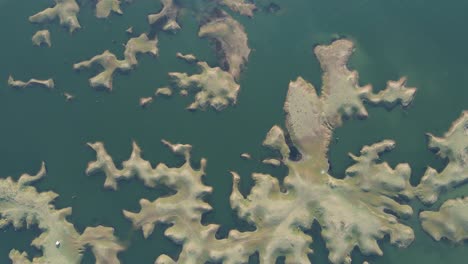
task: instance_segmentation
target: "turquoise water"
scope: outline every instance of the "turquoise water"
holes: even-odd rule
[[[360,73],[361,84],[372,83],[377,90],[383,88],[387,80],[407,76],[409,85],[419,88],[414,104],[409,109],[388,111],[382,108],[369,107],[369,117],[366,121],[350,120],[334,133],[340,139],[331,146],[330,155],[334,175],[340,177],[350,162],[347,152],[357,153],[362,146],[386,138],[397,140],[397,148],[383,157],[393,165],[408,161],[413,169],[412,182],[416,184],[428,165],[441,169],[445,162],[426,149],[425,132],[441,135],[468,105],[468,59],[466,27],[468,3],[459,1],[449,4],[431,0],[398,1],[392,0],[317,1],[305,0],[276,1],[283,8],[276,14],[258,12],[253,19],[236,16],[246,28],[253,51],[246,69],[241,78],[241,89],[237,105],[219,113],[209,110],[205,112],[190,112],[183,109],[191,102],[191,98],[177,97],[157,101],[144,110],[138,106],[138,98],[152,94],[155,88],[168,84],[167,71],[193,72],[197,69],[176,59],[175,52],[191,53],[215,66],[217,61],[210,43],[197,37],[198,24],[193,14],[185,13],[181,20],[183,30],[176,35],[159,33],[160,57],[140,56],[138,68],[128,74],[115,76],[113,93],[97,92],[89,87],[87,79],[94,75],[92,70],[73,72],[72,64],[91,57],[108,49],[120,57],[128,37],[124,30],[133,25],[136,34],[150,30],[146,20],[147,13],[159,11],[160,3],[155,0],[139,0],[129,5],[123,5],[124,16],[111,15],[109,20],[99,20],[94,17],[91,1],[80,1],[81,10],[79,17],[83,29],[71,35],[56,23],[45,25],[51,31],[53,49],[33,47],[30,39],[33,33],[44,26],[29,24],[27,17],[49,6],[52,1],[0,0],[0,81],[0,118],[2,126],[0,132],[0,175],[17,177],[24,172],[36,172],[42,160],[47,162],[48,176],[36,186],[41,190],[52,190],[60,194],[56,201],[57,208],[73,206],[73,215],[69,218],[81,232],[85,227],[101,224],[115,227],[117,235],[130,246],[121,256],[122,263],[152,263],[162,252],[175,257],[180,249],[163,236],[164,227],[160,225],[146,241],[122,215],[121,210],[137,211],[139,198],[155,199],[169,190],[146,188],[138,181],[122,182],[118,192],[103,190],[103,175],[86,176],[84,172],[88,162],[94,159],[94,153],[85,146],[86,142],[103,141],[116,162],[129,158],[132,140],[136,140],[153,165],[160,162],[176,165],[182,163],[158,142],[163,138],[171,141],[192,144],[195,163],[205,156],[208,160],[206,184],[214,187],[214,193],[207,199],[215,210],[205,216],[204,222],[222,224],[221,237],[234,228],[248,228],[229,208],[229,195],[232,185],[229,170],[238,171],[242,177],[242,190],[247,193],[252,183],[249,176],[253,172],[266,172],[283,177],[286,169],[273,170],[259,162],[240,160],[240,153],[249,152],[256,158],[266,157],[268,152],[261,148],[261,143],[267,131],[275,124],[283,125],[284,115],[282,108],[289,81],[301,76],[320,87],[321,71],[312,51],[314,45],[328,42],[340,35],[355,40],[357,50],[349,64]],[[419,228],[418,220],[414,217],[408,221],[414,228],[417,239],[408,249],[398,249],[382,241],[385,256],[365,258],[374,263],[461,263],[468,257],[465,244],[457,246],[444,242],[435,242]],[[12,247],[38,254],[28,245],[38,230],[15,232],[8,228],[0,237],[0,263],[8,263],[8,253]],[[8,88],[6,83],[9,73],[20,79],[54,77],[57,89],[53,92],[34,88],[18,91]],[[316,228],[313,233],[315,254],[311,256],[313,263],[326,263],[327,253]],[[61,94],[64,90],[77,96],[76,101],[67,104]],[[449,196],[468,194],[468,188],[461,188]],[[355,263],[362,263],[363,257],[356,251],[354,256]],[[84,263],[95,263],[88,254]],[[422,206],[415,202],[415,213]]]

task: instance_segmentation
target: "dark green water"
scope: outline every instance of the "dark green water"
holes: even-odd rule
[[[130,223],[121,214],[122,209],[137,211],[139,198],[154,199],[168,191],[147,189],[138,181],[122,182],[118,192],[103,190],[103,175],[88,177],[83,173],[87,163],[94,159],[94,153],[85,146],[85,142],[104,141],[109,152],[117,163],[129,157],[132,138],[144,149],[144,157],[154,163],[163,162],[173,165],[181,164],[158,142],[163,138],[176,142],[192,144],[194,162],[205,156],[208,160],[206,183],[214,187],[214,193],[207,198],[215,210],[204,217],[206,222],[222,224],[221,237],[233,228],[247,228],[230,210],[228,198],[231,188],[230,169],[241,173],[243,191],[247,192],[251,184],[250,172],[271,172],[280,177],[285,175],[285,170],[272,170],[258,162],[240,160],[240,153],[249,152],[256,158],[266,157],[267,153],[260,145],[271,125],[284,123],[283,105],[289,81],[302,76],[319,87],[321,82],[320,68],[312,53],[312,45],[329,42],[335,36],[347,36],[356,42],[357,49],[350,66],[359,71],[361,84],[372,83],[377,90],[383,88],[387,80],[407,76],[409,85],[419,88],[414,104],[408,109],[389,112],[382,108],[369,107],[369,117],[366,121],[351,120],[334,132],[340,140],[332,145],[330,155],[334,173],[338,178],[350,163],[347,152],[356,153],[364,145],[386,138],[397,140],[397,149],[383,157],[393,165],[402,162],[409,162],[414,171],[412,180],[415,185],[428,165],[441,169],[445,163],[426,150],[425,132],[441,135],[468,105],[468,38],[466,32],[468,2],[454,1],[450,4],[432,0],[315,1],[307,0],[276,1],[282,8],[277,14],[257,13],[253,19],[238,17],[246,29],[253,52],[241,80],[241,90],[237,105],[219,113],[209,110],[205,112],[189,112],[183,109],[192,99],[178,97],[157,101],[144,111],[138,105],[138,97],[151,95],[155,88],[168,84],[167,71],[195,71],[197,69],[174,58],[177,51],[193,53],[215,66],[217,61],[209,42],[196,37],[198,26],[195,18],[189,12],[181,18],[182,31],[175,35],[160,33],[160,58],[140,56],[138,68],[127,75],[116,75],[112,94],[91,90],[87,81],[94,71],[73,72],[71,65],[109,49],[120,57],[128,37],[124,30],[133,25],[137,34],[150,30],[146,20],[146,14],[159,10],[159,0],[139,0],[123,6],[124,16],[112,16],[107,21],[94,18],[92,1],[80,1],[82,10],[79,17],[83,29],[71,35],[56,23],[45,25],[52,33],[53,48],[36,48],[31,45],[31,34],[44,26],[29,24],[27,17],[49,6],[52,1],[0,0],[0,80],[4,80],[0,86],[0,175],[16,177],[23,172],[36,172],[42,160],[47,162],[49,175],[37,185],[40,190],[53,190],[61,195],[56,202],[57,207],[73,206],[73,214],[70,219],[81,232],[86,226],[101,224],[115,227],[120,239],[129,243],[129,249],[120,255],[123,263],[152,263],[162,252],[176,257],[179,248],[163,237],[164,226],[159,226],[150,238],[144,241],[140,231],[133,231]],[[417,240],[407,249],[395,249],[385,240],[382,245],[385,256],[365,258],[374,263],[465,263],[468,256],[466,245],[455,246],[445,242],[435,242],[420,229],[417,218],[408,221],[414,228]],[[35,253],[28,245],[37,232],[33,230],[18,232],[9,229],[0,235],[0,263],[8,263],[8,253],[12,247]],[[51,92],[34,88],[18,91],[7,88],[6,81],[10,72],[18,79],[54,77],[57,89]],[[314,263],[326,263],[327,253],[316,229],[313,246],[316,253],[310,257]],[[67,104],[61,94],[64,90],[76,95],[77,101]],[[354,256],[355,263],[361,263],[363,257],[356,251]],[[468,188],[461,188],[453,195],[468,194]],[[87,256],[85,263],[93,263],[93,259]],[[415,202],[415,213],[422,206]]]

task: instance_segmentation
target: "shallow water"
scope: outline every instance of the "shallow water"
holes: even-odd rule
[[[159,2],[155,0],[139,0],[123,6],[124,16],[111,15],[109,20],[99,20],[94,17],[91,1],[81,1],[80,22],[83,28],[72,35],[56,23],[45,25],[52,32],[52,49],[33,47],[30,39],[33,33],[45,26],[29,24],[27,17],[49,6],[52,1],[0,0],[0,81],[0,118],[2,126],[0,132],[0,175],[17,177],[24,172],[35,173],[43,159],[47,162],[48,176],[37,185],[40,190],[52,190],[60,194],[56,201],[57,208],[73,206],[73,214],[70,219],[81,232],[86,226],[101,224],[115,227],[118,237],[129,244],[128,250],[121,254],[122,263],[152,263],[156,257],[164,253],[175,257],[180,249],[163,236],[164,227],[159,225],[149,239],[144,240],[140,231],[135,231],[121,213],[122,209],[137,211],[139,198],[154,199],[168,191],[147,189],[138,181],[122,182],[118,192],[103,190],[103,175],[86,176],[84,172],[88,162],[94,159],[94,152],[85,146],[86,142],[103,141],[117,163],[130,156],[132,139],[137,141],[144,151],[144,157],[154,165],[159,162],[175,165],[182,163],[158,142],[163,139],[194,145],[193,160],[197,163],[202,156],[208,159],[206,184],[214,187],[214,192],[207,199],[215,210],[205,216],[204,222],[222,224],[221,237],[234,228],[250,228],[235,216],[229,206],[229,195],[232,185],[229,170],[236,170],[242,177],[242,190],[247,192],[252,183],[249,176],[253,172],[266,172],[283,177],[285,170],[273,170],[259,162],[241,160],[238,155],[248,151],[254,158],[263,158],[269,153],[260,147],[267,131],[275,124],[283,125],[284,115],[282,108],[289,82],[301,76],[320,88],[322,74],[312,51],[313,46],[345,35],[356,42],[356,51],[350,63],[352,68],[359,71],[361,84],[372,83],[377,90],[383,88],[387,80],[394,80],[403,75],[408,77],[408,84],[419,89],[413,105],[405,110],[397,108],[390,112],[382,108],[369,107],[369,118],[365,120],[350,120],[334,132],[338,140],[331,145],[330,154],[333,174],[340,178],[349,164],[348,152],[357,153],[362,146],[387,138],[396,140],[397,148],[383,157],[393,165],[403,162],[409,162],[413,170],[412,181],[415,185],[428,165],[441,169],[445,164],[426,148],[425,132],[441,135],[468,105],[468,59],[466,27],[468,2],[459,1],[449,4],[438,1],[355,0],[351,1],[327,0],[318,1],[304,0],[276,1],[282,9],[274,15],[259,11],[252,20],[236,16],[246,28],[253,51],[246,69],[242,75],[238,104],[218,114],[210,109],[205,112],[190,112],[183,109],[191,102],[191,98],[176,97],[158,100],[143,111],[138,105],[138,98],[152,94],[155,88],[168,84],[167,71],[196,71],[195,66],[188,65],[175,58],[175,52],[192,53],[216,66],[217,60],[209,41],[197,38],[198,23],[192,13],[186,13],[181,20],[183,30],[176,35],[159,33],[160,57],[140,56],[137,69],[125,75],[115,74],[113,93],[93,91],[86,80],[93,75],[92,69],[74,73],[71,64],[87,59],[108,49],[120,56],[128,36],[124,30],[133,25],[136,34],[150,30],[146,18],[147,13],[159,10]],[[396,249],[385,240],[382,244],[384,257],[363,258],[356,250],[354,258],[356,264],[367,258],[373,263],[462,263],[468,256],[465,245],[455,246],[445,242],[435,242],[419,228],[418,220],[414,217],[408,221],[415,228],[416,240],[408,249]],[[17,233],[9,229],[0,235],[0,263],[9,263],[8,253],[12,247],[38,254],[27,245],[37,233],[33,230]],[[10,73],[17,79],[54,77],[57,90],[49,91],[34,88],[18,91],[7,88],[6,81]],[[327,254],[318,231],[314,230],[312,263],[326,263]],[[64,90],[77,96],[76,101],[67,104],[61,94]],[[455,194],[468,194],[468,188],[460,188]],[[95,263],[87,254],[84,263]],[[415,202],[415,213],[423,206]]]

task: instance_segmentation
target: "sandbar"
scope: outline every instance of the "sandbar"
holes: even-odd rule
[[[159,13],[153,14],[148,15],[148,21],[151,25],[163,20],[164,20],[163,30],[168,31],[176,31],[180,29],[181,28],[179,24],[178,25],[177,20],[179,13],[179,8],[174,2],[174,0],[161,0],[163,7],[161,11]]]
[[[192,104],[188,106],[188,110],[204,109],[209,105],[218,111],[222,110],[231,104],[236,104],[237,96],[240,86],[235,81],[231,74],[222,70],[221,68],[217,67],[212,68],[205,62],[198,62],[197,64],[202,71],[201,73],[189,76],[187,73],[170,72],[169,75],[180,89],[192,89],[197,90],[197,94],[195,96],[195,100]]]
[[[103,71],[89,80],[91,87],[96,88],[103,87],[110,91],[113,89],[113,75],[115,71],[129,71],[137,65],[137,54],[142,53],[148,53],[157,56],[158,54],[158,50],[157,46],[158,42],[157,38],[150,40],[147,35],[144,33],[138,37],[132,38],[125,44],[124,59],[120,61],[114,54],[107,50],[102,53],[91,58],[91,59],[74,64],[73,67],[76,71],[85,68],[90,68],[92,65],[97,64],[103,68]]]
[[[343,179],[338,179],[329,174],[329,165],[327,154],[333,130],[343,124],[342,115],[352,116],[366,113],[363,101],[368,101],[372,95],[374,104],[385,106],[387,101],[392,100],[388,94],[375,97],[370,87],[361,88],[357,84],[357,75],[346,68],[347,61],[352,52],[353,43],[348,40],[338,40],[328,45],[318,46],[315,51],[324,71],[323,94],[318,96],[313,85],[301,78],[291,82],[284,107],[286,114],[286,128],[293,144],[301,153],[300,159],[294,160],[289,159],[290,151],[284,131],[278,124],[269,131],[263,143],[281,154],[279,161],[289,168],[283,183],[269,174],[253,173],[254,185],[246,198],[239,190],[240,176],[232,171],[233,185],[229,202],[240,218],[255,226],[254,231],[231,230],[225,238],[217,239],[218,224],[201,224],[202,215],[213,208],[202,198],[212,192],[212,188],[203,184],[202,177],[205,173],[206,160],[202,158],[200,170],[191,167],[191,146],[186,144],[173,144],[163,141],[174,153],[183,157],[186,161],[181,167],[173,168],[161,163],[153,168],[150,162],[143,159],[141,149],[134,142],[131,157],[118,169],[101,142],[88,144],[96,151],[96,161],[89,163],[87,173],[92,174],[101,170],[105,175],[105,187],[116,189],[120,180],[138,177],[148,188],[162,184],[174,190],[174,194],[151,201],[144,199],[140,200],[140,212],[123,211],[124,215],[147,237],[153,232],[157,223],[171,224],[164,234],[182,247],[177,261],[166,255],[158,256],[156,264],[221,262],[226,263],[246,263],[251,255],[257,252],[261,263],[275,263],[278,257],[285,256],[285,263],[310,264],[308,256],[312,251],[310,234],[303,231],[310,229],[315,220],[322,228],[321,234],[329,251],[329,261],[334,264],[352,262],[351,253],[356,247],[365,255],[383,255],[378,242],[388,236],[391,244],[406,248],[414,239],[414,230],[399,221],[412,215],[413,209],[400,201],[401,196],[410,199],[415,195],[409,181],[411,170],[408,164],[402,163],[392,167],[386,162],[381,161],[382,154],[393,149],[397,143],[391,140],[385,140],[363,147],[359,154],[349,154],[354,164],[347,169]],[[404,105],[408,90],[404,87],[391,93],[392,98],[399,98],[394,102]],[[185,74],[172,74],[182,87],[190,86],[191,78]],[[202,83],[198,75],[196,85]]]
[[[49,47],[53,46],[52,45],[50,37],[50,33],[49,30],[40,30],[35,33],[32,38],[32,41],[35,46],[40,46],[44,44],[48,46]]]
[[[55,86],[54,80],[52,79],[43,80],[35,79],[33,78],[25,82],[20,80],[16,80],[10,75],[8,79],[8,85],[13,88],[25,88],[31,86],[37,85],[38,86],[42,86],[49,89],[53,89]]]
[[[212,39],[218,43],[220,47],[220,52],[224,61],[227,66],[227,69],[236,80],[239,76],[243,66],[248,60],[251,50],[248,44],[248,38],[243,26],[225,12],[221,12],[219,16],[213,18],[208,22],[200,27],[199,34],[198,32],[199,37],[204,37]]]
[[[120,15],[124,14],[123,13],[120,7],[120,0],[97,0],[96,7],[96,17],[101,18],[106,18],[110,15],[111,11],[112,11]]]
[[[34,15],[29,17],[29,21],[33,23],[43,23],[51,21],[58,17],[61,25],[62,25],[68,28],[69,32],[73,32],[77,29],[81,28],[79,21],[78,23],[77,15],[80,10],[78,5],[75,0],[54,0],[55,6],[44,10]]]
[[[87,227],[81,235],[66,218],[72,213],[71,208],[56,209],[52,202],[58,195],[52,191],[40,192],[31,185],[46,176],[46,166],[43,162],[41,168],[36,175],[22,174],[16,182],[10,177],[0,179],[0,212],[1,216],[0,225],[1,229],[11,223],[15,229],[26,228],[37,225],[42,233],[30,244],[42,252],[42,255],[34,257],[31,262],[28,257],[27,253],[12,249],[8,254],[13,264],[40,263],[60,264],[67,263],[80,263],[85,247],[90,247],[93,253],[97,263],[120,263],[117,254],[125,249],[115,237],[113,228],[101,226],[93,227]]]

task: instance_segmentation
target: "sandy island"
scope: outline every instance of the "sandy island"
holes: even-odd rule
[[[220,47],[220,52],[227,65],[227,69],[235,79],[238,79],[243,65],[247,62],[251,50],[248,45],[248,38],[242,25],[226,13],[221,11],[221,15],[212,19],[207,23],[201,26],[198,35],[200,37],[204,37],[212,39],[218,43]]]
[[[185,61],[188,63],[193,63],[197,61],[197,59],[195,55],[191,54],[183,54],[179,52],[177,52],[176,55],[176,57]]]
[[[33,23],[43,23],[55,20],[57,18],[59,18],[60,24],[68,28],[69,32],[73,32],[77,29],[81,28],[79,21],[78,23],[77,15],[80,10],[78,5],[75,0],[54,0],[56,4],[54,7],[48,8],[34,15],[29,17],[29,21]]]
[[[220,3],[230,8],[231,10],[243,15],[251,17],[253,16],[253,13],[256,8],[255,4],[248,2],[248,0],[221,0]]]
[[[136,56],[140,53],[148,53],[157,56],[158,54],[158,50],[157,46],[158,42],[157,38],[150,40],[144,32],[139,37],[131,38],[125,46],[124,56],[124,60],[119,60],[114,54],[107,50],[103,53],[94,57],[89,60],[74,64],[73,67],[76,71],[84,68],[88,68],[95,64],[100,65],[104,70],[100,73],[89,80],[90,84],[93,88],[103,87],[109,90],[112,90],[113,84],[113,75],[115,71],[128,71],[132,69],[136,66],[138,62]]]
[[[159,21],[164,20],[163,30],[168,31],[176,31],[180,29],[181,28],[177,21],[178,16],[180,7],[177,6],[174,2],[174,0],[160,0],[163,6],[162,10],[159,13],[153,14],[148,15],[148,21],[151,25],[156,23]]]
[[[120,15],[124,14],[123,13],[120,7],[120,0],[97,0],[96,7],[96,17],[101,18],[106,18],[110,15],[111,11],[112,11]]]
[[[37,85],[38,86],[42,86],[49,89],[53,89],[55,86],[54,80],[53,79],[41,80],[35,79],[31,79],[26,82],[18,80],[16,80],[10,75],[8,79],[8,85],[13,88],[25,88],[31,86]]]
[[[422,178],[420,183],[416,188],[416,193],[424,204],[432,204],[436,202],[440,194],[451,190],[458,186],[467,182],[468,178],[468,111],[464,111],[459,119],[454,122],[448,132],[442,137],[436,137],[431,134],[428,134],[429,144],[429,148],[437,151],[437,155],[444,159],[448,160],[447,166],[439,173],[433,168],[429,167]]]
[[[46,168],[44,162],[36,175],[23,174],[16,182],[10,177],[0,179],[0,212],[1,216],[0,227],[2,228],[10,224],[16,229],[27,228],[37,225],[42,235],[33,240],[32,245],[41,251],[42,255],[29,260],[27,253],[12,249],[9,254],[12,263],[48,263],[52,264],[75,263],[80,263],[85,248],[90,246],[97,263],[120,263],[116,254],[125,249],[115,238],[113,228],[101,226],[93,227],[87,227],[81,235],[66,218],[72,212],[71,208],[56,209],[53,204],[54,199],[59,195],[51,191],[39,192],[31,184],[46,176]]]
[[[409,182],[411,170],[408,164],[398,164],[394,169],[380,159],[381,154],[394,148],[396,143],[388,139],[363,147],[358,155],[349,154],[355,163],[347,169],[345,179],[338,179],[328,174],[327,152],[333,130],[343,124],[342,115],[367,115],[363,101],[368,101],[385,106],[389,101],[406,104],[409,92],[414,93],[415,89],[402,86],[397,89],[390,88],[385,92],[374,94],[370,86],[360,87],[357,83],[357,73],[347,69],[347,61],[353,50],[353,43],[348,40],[338,40],[329,45],[318,46],[315,51],[324,71],[322,95],[318,96],[314,87],[302,78],[291,82],[284,108],[287,116],[286,127],[294,145],[302,153],[302,158],[296,162],[289,159],[290,151],[285,139],[285,134],[279,126],[273,126],[263,144],[278,151],[281,155],[278,160],[289,168],[289,172],[282,185],[274,176],[254,172],[253,177],[255,184],[247,198],[238,191],[240,176],[233,172],[233,187],[230,199],[231,205],[241,219],[246,220],[257,228],[253,231],[242,232],[232,229],[226,238],[217,239],[215,235],[220,226],[213,224],[201,225],[202,214],[212,209],[203,199],[204,195],[211,193],[212,189],[201,181],[207,161],[201,160],[201,170],[194,170],[190,164],[190,145],[164,143],[175,153],[184,157],[186,163],[178,168],[169,168],[164,163],[152,168],[150,163],[142,158],[140,149],[135,143],[130,159],[122,163],[122,170],[117,168],[101,142],[89,144],[96,152],[96,161],[88,163],[87,174],[102,170],[106,176],[105,186],[117,190],[118,180],[138,177],[149,187],[163,184],[174,190],[176,194],[151,201],[141,199],[141,212],[124,211],[124,215],[147,237],[152,233],[157,223],[171,223],[164,235],[182,246],[177,263],[203,263],[209,261],[222,261],[232,263],[245,263],[252,254],[258,252],[261,263],[274,263],[278,257],[284,256],[287,263],[309,263],[311,237],[303,231],[311,228],[312,222],[317,221],[322,227],[322,235],[329,250],[330,263],[351,263],[351,251],[356,247],[365,255],[383,255],[382,250],[377,242],[388,235],[391,243],[406,248],[414,239],[413,229],[399,222],[400,218],[409,217],[413,212],[410,206],[400,203],[398,197],[413,198],[413,189]],[[193,81],[188,75],[172,74],[184,87]],[[176,263],[173,259],[166,255],[160,255],[155,263]],[[199,83],[203,76],[194,79]],[[205,70],[211,69],[205,64]]]
[[[218,67],[212,68],[205,62],[198,62],[198,65],[202,71],[201,73],[189,76],[188,74],[184,73],[170,72],[169,75],[175,82],[177,86],[182,89],[193,89],[197,90],[195,97],[195,101],[187,108],[191,110],[200,109],[205,109],[208,105],[219,111],[222,110],[230,104],[236,104],[237,96],[240,86],[235,81],[232,75]]]
[[[443,137],[437,137],[428,133],[429,143],[429,148],[433,149],[439,157],[447,160],[448,162],[444,169],[439,172],[433,168],[429,167],[426,171],[419,185],[415,188],[415,192],[422,202],[429,205],[434,203],[438,200],[439,196],[458,187],[467,183],[468,177],[468,111],[464,111],[460,117],[452,125],[448,131]],[[438,211],[424,211],[419,214],[423,229],[437,241],[443,238],[445,238],[456,243],[461,243],[468,239],[468,198],[456,198],[444,202]]]
[[[44,44],[51,48],[52,45],[49,30],[40,30],[35,33],[32,38],[32,41],[35,46],[40,46]]]

